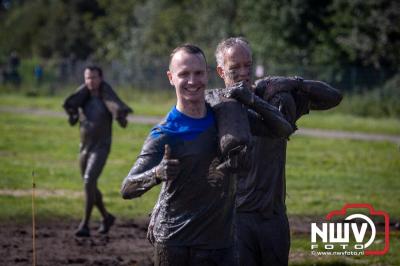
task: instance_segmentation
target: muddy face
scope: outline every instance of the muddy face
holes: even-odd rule
[[[227,49],[224,55],[224,64],[222,68],[220,66],[219,73],[224,80],[226,86],[231,86],[236,83],[242,81],[250,88],[252,81],[252,61],[251,54],[248,48],[241,45],[237,45]]]
[[[92,91],[97,90],[99,89],[102,79],[99,72],[96,70],[94,70],[86,69],[84,72],[85,85],[86,85],[88,89]]]

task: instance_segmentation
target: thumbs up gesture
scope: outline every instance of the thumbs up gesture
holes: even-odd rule
[[[166,144],[165,147],[164,155],[160,163],[155,169],[155,175],[157,180],[164,181],[172,180],[176,178],[179,172],[180,166],[179,160],[177,159],[172,159],[171,156],[171,150],[168,144]]]

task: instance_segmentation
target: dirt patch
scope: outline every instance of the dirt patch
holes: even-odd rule
[[[68,222],[64,221],[57,221],[42,223],[38,222],[36,232],[36,249],[37,265],[45,266],[64,265],[104,265],[117,266],[152,265],[152,247],[146,239],[147,223],[146,219],[129,222],[117,222],[106,237],[96,233],[95,224],[92,228],[92,237],[88,238],[78,238],[74,237],[73,233],[79,221]],[[9,223],[5,224],[0,224],[0,265],[32,265],[33,256],[32,247],[32,226],[27,224],[23,225]]]
[[[44,266],[65,265],[80,266],[99,265],[110,266],[120,266],[153,265],[153,248],[146,238],[146,234],[148,223],[147,217],[130,221],[117,221],[110,231],[109,235],[105,236],[96,233],[96,228],[99,224],[93,223],[91,230],[92,236],[89,238],[76,238],[73,234],[79,222],[77,221],[50,221],[44,222],[38,221],[36,229],[36,247],[37,265]],[[0,265],[5,266],[32,265],[33,252],[32,251],[32,226],[28,223],[24,224],[6,223],[0,223]],[[297,234],[309,236],[311,222],[321,222],[322,218],[308,217],[301,217],[296,216],[289,217],[291,230],[294,238]],[[306,252],[291,250],[290,259],[291,262],[296,262],[308,259],[316,259]],[[378,226],[378,231],[383,231],[383,226]],[[396,228],[392,224],[391,231]]]
[[[117,221],[107,237],[96,233],[96,227],[98,224],[93,223],[91,230],[92,236],[89,238],[76,238],[73,233],[80,221],[50,221],[44,222],[38,221],[36,228],[36,249],[37,265],[43,266],[64,265],[82,266],[83,265],[104,265],[119,266],[152,265],[153,248],[146,239],[146,234],[148,223],[148,218],[143,218],[130,221]],[[29,224],[1,223],[0,226],[0,265],[32,265],[33,252],[32,251],[32,226]],[[306,217],[291,217],[290,220],[292,232],[303,234],[309,232],[309,222],[314,219]],[[301,256],[303,254],[291,254],[291,259]]]

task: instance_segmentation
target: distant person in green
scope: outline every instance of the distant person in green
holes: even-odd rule
[[[104,81],[101,68],[94,66],[88,66],[84,71],[84,77],[85,83],[79,87],[77,91],[68,97],[65,101],[63,106],[69,117],[69,123],[73,125],[80,121],[80,165],[81,175],[84,181],[85,201],[85,207],[83,219],[78,228],[75,234],[78,237],[90,237],[89,222],[93,207],[96,206],[100,212],[103,218],[98,232],[102,234],[106,234],[114,223],[115,217],[107,211],[103,201],[101,193],[97,186],[97,182],[105,164],[110,151],[112,136],[112,121],[113,117],[117,120],[121,127],[127,127],[127,115],[133,110],[120,100],[109,84]]]

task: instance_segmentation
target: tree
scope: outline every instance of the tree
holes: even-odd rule
[[[19,4],[12,5],[10,9],[6,12],[0,31],[1,40],[0,45],[3,51],[17,50],[21,54],[26,56],[35,54],[47,58],[54,56],[63,57],[73,54],[79,58],[86,58],[95,51],[96,40],[90,26],[90,22],[100,16],[104,16],[104,11],[98,5],[96,0],[55,1],[43,0],[32,0],[30,1],[23,1]]]

